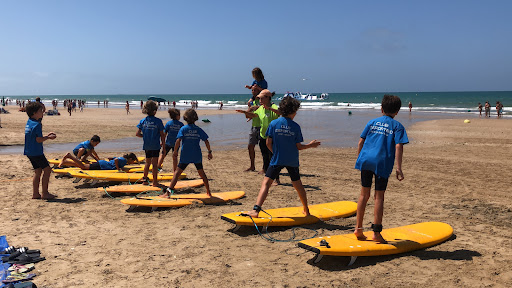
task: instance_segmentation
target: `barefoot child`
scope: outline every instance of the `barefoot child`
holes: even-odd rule
[[[160,152],[160,148],[165,142],[164,126],[162,120],[154,116],[158,110],[158,106],[156,102],[150,100],[145,103],[142,113],[149,115],[141,120],[137,126],[138,130],[135,136],[143,138],[143,150],[145,150],[146,158],[146,163],[144,169],[144,175],[143,180],[149,182],[147,177],[149,172],[150,165],[152,165],[152,171],[153,179],[152,184],[154,187],[158,187],[158,159]]]
[[[274,180],[283,168],[286,168],[292,181],[293,186],[297,192],[304,208],[303,212],[305,216],[310,215],[305,190],[300,179],[299,166],[299,150],[318,147],[321,143],[315,140],[305,145],[302,144],[303,139],[300,126],[293,120],[300,106],[300,102],[292,97],[286,97],[279,103],[279,113],[283,116],[271,122],[266,131],[266,145],[273,153],[272,159],[264,177],[254,209],[247,214],[252,217],[258,217],[261,208],[268,194],[269,189]]]
[[[158,163],[158,167],[162,169],[163,162],[170,150],[174,151],[176,139],[176,137],[179,131],[184,125],[183,123],[179,121],[180,117],[180,109],[170,108],[169,107],[168,112],[171,119],[164,127],[164,131],[166,135],[165,148],[162,152],[159,159]],[[178,162],[176,157],[173,156],[173,173],[176,171]]]
[[[59,169],[63,164],[68,166],[73,163],[80,168],[84,170],[119,170],[128,164],[133,164],[138,160],[137,156],[133,153],[126,154],[121,157],[116,157],[109,161],[103,160],[98,160],[98,162],[87,164],[82,163],[78,158],[74,157],[71,153],[67,153],[64,157],[59,165]]]
[[[384,116],[369,121],[361,134],[358,146],[358,157],[356,163],[355,168],[361,171],[361,190],[357,207],[357,221],[356,228],[354,233],[359,240],[367,240],[363,233],[363,221],[366,205],[369,198],[373,177],[375,174],[375,190],[374,223],[371,225],[374,232],[373,240],[379,243],[388,243],[381,237],[384,198],[384,194],[386,190],[389,176],[391,175],[396,155],[396,177],[401,182],[404,178],[402,167],[403,145],[409,142],[405,129],[402,124],[393,119],[398,113],[401,107],[401,101],[398,96],[390,95],[383,95],[381,111]]]
[[[42,124],[38,119],[42,120],[44,113],[42,104],[38,102],[30,102],[26,107],[26,112],[29,117],[25,129],[25,140],[24,153],[29,159],[34,169],[33,186],[33,194],[32,199],[52,199],[56,197],[48,192],[49,178],[52,171],[46,158],[43,152],[43,142],[49,139],[56,139],[56,133],[51,132],[46,136],[43,137],[42,132]],[[39,193],[39,186],[41,175],[42,173],[42,194]]]
[[[213,158],[212,153],[208,139],[208,135],[199,127],[194,124],[198,119],[198,116],[195,110],[189,108],[184,114],[184,120],[189,124],[182,127],[178,132],[173,155],[177,160],[179,148],[181,144],[181,157],[173,178],[169,187],[165,193],[159,197],[169,198],[172,193],[180,175],[190,163],[194,163],[198,173],[203,180],[207,195],[211,196],[208,179],[203,169],[202,161],[202,157],[200,145],[200,140],[203,140],[208,151],[208,161]]]
[[[73,149],[73,153],[76,157],[77,158],[82,160],[80,161],[86,161],[89,155],[90,156],[96,160],[100,160],[97,154],[94,149],[101,141],[100,142],[100,138],[98,135],[94,135],[91,139],[80,143]]]

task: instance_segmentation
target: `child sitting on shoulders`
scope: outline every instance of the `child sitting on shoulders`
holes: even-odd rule
[[[184,119],[188,125],[183,126],[178,132],[173,154],[173,157],[178,157],[178,151],[181,144],[181,153],[180,160],[170,185],[166,192],[159,197],[169,198],[181,174],[190,163],[194,164],[198,173],[202,179],[208,196],[211,196],[208,179],[203,169],[201,148],[200,147],[200,140],[204,141],[205,145],[208,150],[208,160],[213,159],[212,152],[208,139],[208,135],[199,127],[194,124],[198,119],[198,115],[194,109],[188,109],[184,114]]]
[[[372,181],[375,174],[374,217],[374,222],[371,227],[374,232],[373,240],[383,244],[387,243],[381,235],[382,227],[384,196],[387,187],[389,175],[391,175],[396,155],[396,178],[401,182],[404,178],[402,167],[403,145],[409,142],[405,129],[401,123],[393,119],[398,113],[401,107],[401,101],[398,96],[390,95],[383,95],[381,111],[383,116],[369,121],[361,134],[358,146],[358,157],[356,163],[355,168],[361,171],[361,190],[357,207],[356,226],[354,234],[360,241],[367,240],[363,233],[363,221],[366,205],[369,199]]]
[[[167,122],[164,128],[164,131],[166,135],[165,148],[162,152],[159,159],[158,164],[158,168],[162,168],[164,160],[168,153],[175,148],[176,137],[179,131],[184,125],[183,123],[179,121],[180,117],[180,109],[170,108],[169,107],[168,112],[171,120]],[[176,171],[178,162],[176,157],[173,156],[173,173]]]
[[[300,102],[292,97],[286,97],[280,102],[278,110],[283,117],[278,118],[270,123],[266,132],[266,144],[269,150],[273,153],[271,161],[264,178],[253,210],[246,214],[252,217],[258,217],[261,208],[268,194],[270,187],[283,168],[286,168],[292,181],[293,186],[297,192],[304,209],[303,212],[305,216],[310,216],[307,200],[307,195],[300,178],[299,167],[299,150],[317,147],[322,143],[314,140],[305,145],[301,143],[303,140],[300,125],[293,121],[300,106]]]
[[[152,166],[152,171],[153,179],[152,184],[154,187],[158,187],[158,159],[160,152],[160,147],[165,145],[165,139],[164,126],[162,120],[154,116],[158,110],[158,106],[156,102],[149,100],[144,105],[142,113],[149,115],[141,120],[137,126],[138,130],[135,136],[143,138],[143,150],[145,150],[146,160],[143,177],[143,181],[149,182],[148,176],[150,164]]]
[[[49,181],[50,175],[52,171],[46,158],[43,152],[43,142],[49,139],[54,140],[56,137],[56,133],[51,132],[46,136],[42,136],[42,126],[41,122],[44,114],[44,106],[38,101],[28,103],[25,110],[29,118],[25,127],[25,136],[24,155],[26,155],[30,161],[34,169],[33,186],[33,194],[32,199],[45,199],[47,200],[56,198],[56,196],[48,192]],[[41,176],[42,174],[42,194],[39,193],[39,187]]]
[[[77,158],[82,160],[80,161],[86,161],[88,157],[88,156],[92,156],[96,161],[100,160],[100,159],[94,149],[101,141],[99,135],[95,135],[90,138],[92,139],[80,143],[73,149],[73,153],[76,157]]]

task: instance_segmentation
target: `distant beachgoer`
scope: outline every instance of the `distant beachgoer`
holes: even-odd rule
[[[169,152],[180,148],[175,146],[177,135],[179,131],[184,125],[183,123],[179,121],[180,117],[180,110],[173,108],[169,108],[168,111],[171,120],[167,122],[164,127],[164,131],[166,135],[165,148],[162,152],[159,159],[158,163],[158,167],[161,169],[165,158]],[[178,163],[177,164],[178,158],[173,156],[173,173],[176,171]]]
[[[497,100],[496,105],[497,118],[501,118],[502,117],[503,109],[503,103],[502,105],[500,101],[498,101]]]
[[[145,104],[142,113],[149,115],[141,120],[137,126],[138,130],[135,136],[143,138],[143,150],[145,150],[146,158],[146,162],[144,169],[143,181],[148,182],[149,168],[152,164],[153,186],[158,187],[158,161],[161,145],[165,150],[165,139],[164,126],[162,120],[154,116],[158,110],[158,106],[156,102],[149,100]]]
[[[490,117],[490,114],[491,108],[490,104],[487,100],[484,107],[485,111],[485,117]]]
[[[70,116],[71,116],[73,107],[72,104],[72,102],[70,101],[68,101],[67,108],[69,115]]]
[[[481,103],[479,102],[478,105],[479,115],[480,119],[482,115],[482,109],[483,107]]]
[[[411,102],[408,103],[409,110],[410,114],[412,111],[412,107],[413,107]]]
[[[405,129],[402,124],[393,119],[398,113],[401,107],[401,101],[398,96],[390,95],[383,95],[381,111],[384,116],[369,121],[361,134],[358,146],[358,157],[355,166],[355,168],[361,171],[361,190],[357,207],[356,226],[354,233],[358,240],[367,240],[363,233],[363,220],[367,202],[369,199],[372,182],[375,175],[375,189],[374,220],[372,226],[374,233],[373,240],[379,243],[387,243],[380,233],[382,230],[382,222],[384,202],[384,196],[388,183],[388,179],[392,172],[396,155],[396,176],[399,181],[403,181],[404,177],[402,169],[403,145],[409,142]]]
[[[129,110],[130,110],[130,105],[128,101],[126,101],[125,110],[126,108],[127,115],[130,114],[131,114]]]
[[[176,102],[174,100],[173,102],[172,105],[173,103],[173,108],[177,107],[176,106]]]
[[[98,105],[98,109],[100,105],[100,100],[99,99],[97,103]]]
[[[38,97],[34,100],[36,100],[36,102],[40,103],[43,108],[43,113],[47,112],[46,111],[45,105],[42,103],[40,97]]]
[[[143,109],[143,105],[144,103],[142,99],[140,102],[140,109]]]
[[[220,101],[219,106],[219,110],[222,110],[223,108],[223,103],[224,102]]]
[[[33,194],[32,199],[52,199],[56,197],[48,192],[49,181],[50,175],[52,171],[46,158],[43,151],[43,142],[49,139],[54,140],[56,137],[56,133],[50,132],[47,136],[43,136],[42,131],[42,126],[41,121],[44,114],[42,105],[38,102],[30,102],[26,108],[26,112],[29,118],[25,127],[25,138],[24,153],[29,159],[34,169],[33,186]],[[42,194],[39,193],[39,186],[41,178],[42,174]]]

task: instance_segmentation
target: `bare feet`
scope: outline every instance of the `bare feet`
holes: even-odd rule
[[[308,210],[304,210],[303,213],[306,217],[311,215],[309,211],[309,208]]]
[[[382,236],[379,232],[374,232],[373,240],[379,244],[386,244],[388,243]]]
[[[356,237],[359,241],[363,241],[367,240],[367,238],[363,233],[363,228],[356,228],[356,231],[355,229],[354,233]]]
[[[50,200],[56,198],[57,198],[57,196],[49,193],[43,193],[42,197],[41,198],[41,199],[46,200]]]
[[[163,198],[170,199],[170,193],[168,192],[166,192],[158,197]]]
[[[247,213],[246,214],[251,217],[256,218],[258,218],[259,212],[255,211],[257,210],[253,210]]]
[[[41,199],[41,195],[39,194],[34,194],[32,198],[33,199]]]
[[[246,169],[245,168],[244,172],[255,171],[255,167],[250,167]]]
[[[265,174],[265,169],[264,171],[263,169],[259,171],[258,174],[262,175]]]

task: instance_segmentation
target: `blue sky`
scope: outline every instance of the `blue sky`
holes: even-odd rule
[[[511,1],[293,1],[278,0],[268,1],[129,1],[97,0],[79,1],[27,1],[5,0],[0,3],[0,95],[99,94],[248,93],[243,86],[252,82],[251,69],[257,66],[263,70],[270,89],[280,93],[289,90],[300,90],[304,92],[372,92],[512,90],[512,36]]]

